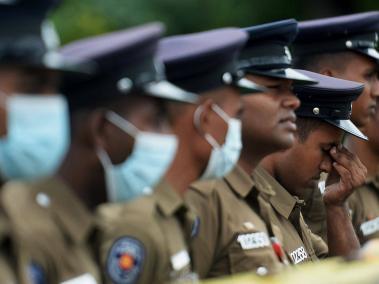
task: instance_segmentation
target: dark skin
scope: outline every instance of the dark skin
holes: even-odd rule
[[[352,137],[349,145],[350,149],[358,155],[363,163],[367,167],[368,173],[368,177],[371,178],[378,174],[379,166],[379,105],[377,105],[375,112],[372,116],[370,122],[365,126],[364,131],[370,140],[366,141]]]
[[[120,129],[108,120],[105,115],[109,108],[136,126],[139,130],[163,133],[167,133],[169,128],[167,119],[162,113],[162,102],[157,99],[146,96],[131,96],[120,98],[108,107],[97,108],[90,110],[82,110],[77,112],[73,115],[72,138],[68,152],[60,167],[56,173],[79,197],[90,209],[94,209],[98,205],[107,201],[107,194],[103,167],[97,155],[96,150],[100,147],[106,151],[110,158],[113,164],[119,164],[126,160],[132,151],[134,142],[134,138]]]
[[[198,105],[181,105],[183,106],[171,105],[171,111],[173,114],[172,123],[173,131],[179,139],[179,143],[177,153],[172,164],[166,175],[166,179],[180,195],[184,195],[190,184],[199,178],[206,168],[212,149],[211,145],[204,139],[204,134],[208,133],[214,137],[220,146],[224,143],[228,127],[227,123],[212,109],[212,104],[217,104],[227,114],[231,117],[239,117],[242,111],[240,96],[237,90],[229,87],[224,87],[202,94],[200,104],[203,109],[200,118],[200,129],[195,127],[193,117]]]
[[[278,182],[292,194],[301,198],[305,195],[304,190],[313,186],[317,183],[321,173],[325,172],[329,174],[326,183],[326,187],[323,198],[326,210],[327,229],[329,252],[329,256],[341,256],[349,254],[355,250],[359,249],[359,242],[352,226],[346,202],[347,198],[351,195],[355,188],[363,183],[367,174],[367,170],[357,156],[353,154],[342,146],[339,146],[343,133],[341,130],[327,123],[323,123],[311,132],[305,141],[296,140],[295,144],[289,150],[271,155],[265,158],[261,164]]]
[[[317,72],[325,75],[358,82],[364,84],[364,90],[357,100],[353,102],[353,108],[351,120],[360,128],[364,127],[369,121],[375,110],[376,102],[379,95],[378,64],[374,60],[366,56],[352,52],[347,52],[347,56],[345,55],[341,57],[339,66],[337,66],[326,64],[322,67]],[[336,57],[338,63],[338,54]]]
[[[292,81],[287,79],[281,79],[258,76],[248,75],[248,79],[269,89],[269,93],[260,93],[242,97],[244,108],[244,112],[242,116],[242,132],[243,148],[239,162],[239,164],[247,173],[251,173],[254,169],[265,156],[277,151],[285,150],[292,146],[295,140],[296,126],[296,116],[294,111],[299,107],[301,101],[292,93]]]

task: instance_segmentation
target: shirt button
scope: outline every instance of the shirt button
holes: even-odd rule
[[[42,207],[46,208],[50,206],[51,202],[50,198],[47,194],[43,193],[38,193],[36,196],[36,202]]]
[[[266,267],[262,266],[257,268],[256,273],[260,276],[264,276],[268,274],[268,269]]]

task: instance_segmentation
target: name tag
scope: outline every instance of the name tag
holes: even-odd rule
[[[379,217],[378,217],[374,219],[363,223],[361,224],[360,228],[364,236],[366,236],[374,233],[378,231],[379,231]]]
[[[176,254],[171,257],[171,263],[174,270],[180,270],[190,264],[190,258],[188,252],[185,250],[183,250]]]
[[[95,279],[91,274],[87,273],[75,278],[68,280],[60,283],[63,284],[97,284],[96,280]]]
[[[256,233],[252,233],[240,235],[237,237],[237,241],[241,246],[244,250],[260,248],[270,246],[270,241],[266,233],[262,232],[258,232]]]
[[[294,264],[297,264],[303,261],[308,258],[308,255],[304,247],[300,247],[290,253],[290,256]]]

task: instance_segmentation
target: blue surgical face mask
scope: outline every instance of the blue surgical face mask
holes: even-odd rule
[[[29,180],[51,175],[57,168],[67,150],[70,137],[69,128],[69,123],[68,106],[64,97],[59,95],[50,95],[46,96],[38,95],[12,95],[6,99],[7,121],[7,132],[6,136],[0,139],[0,170],[1,180],[6,181],[12,179],[20,179]]]
[[[108,197],[111,202],[118,202],[129,201],[138,197],[151,193],[153,188],[161,179],[168,169],[175,156],[178,142],[175,135],[161,134],[157,133],[140,131],[132,124],[117,114],[111,111],[107,113],[107,119],[126,133],[134,138],[134,145],[131,155],[122,163],[118,165],[113,165],[107,153],[102,149],[98,149],[98,156],[104,168]]]
[[[234,118],[230,118],[218,105],[213,105],[212,108],[228,125],[227,133],[225,139],[225,143],[221,146],[209,133],[205,133],[204,137],[212,147],[212,151],[206,168],[201,177],[201,179],[211,179],[220,178],[226,175],[234,168],[238,161],[242,149],[241,126],[241,121]],[[195,111],[194,118],[194,123],[196,128],[200,131],[200,117],[202,110],[201,106]]]

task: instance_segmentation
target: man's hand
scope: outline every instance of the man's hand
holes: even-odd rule
[[[333,170],[329,173],[323,198],[324,202],[326,206],[343,206],[348,197],[353,193],[354,189],[363,184],[365,181],[367,173],[367,169],[362,163],[356,155],[350,152],[345,147],[338,148],[334,147],[330,150],[330,154],[333,160]]]

